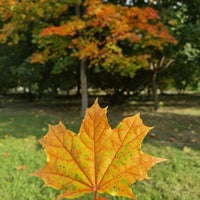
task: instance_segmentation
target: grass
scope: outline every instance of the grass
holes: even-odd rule
[[[168,160],[155,166],[150,170],[149,175],[152,179],[135,183],[132,188],[134,193],[138,200],[200,200],[200,134],[199,130],[200,118],[200,96],[193,97],[189,96],[179,97],[169,97],[162,99],[162,106],[158,112],[153,112],[151,102],[130,100],[121,106],[113,105],[109,106],[108,114],[109,122],[113,128],[123,117],[140,112],[145,124],[149,126],[156,126],[145,139],[142,146],[143,151],[155,156],[167,158]],[[15,102],[8,101],[0,111],[0,199],[5,200],[54,200],[60,192],[47,187],[43,187],[43,181],[35,177],[29,175],[44,165],[46,158],[43,150],[37,140],[47,133],[48,124],[55,124],[61,119],[67,127],[77,132],[81,123],[79,116],[80,111],[78,107],[79,103],[70,100],[60,104],[43,105],[34,103],[21,102],[13,101]],[[106,194],[107,200],[128,200],[127,198],[119,197],[112,197]],[[93,199],[90,194],[78,199],[83,200]],[[102,104],[106,106],[107,102]]]

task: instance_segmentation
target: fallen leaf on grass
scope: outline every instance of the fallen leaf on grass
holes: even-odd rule
[[[141,144],[148,131],[152,129],[144,125],[138,113],[134,116],[125,118],[119,123],[115,129],[111,129],[106,116],[107,108],[101,108],[96,100],[92,107],[86,110],[86,114],[81,126],[78,134],[75,133],[65,128],[61,122],[57,125],[53,126],[49,126],[49,132],[39,141],[45,149],[47,157],[47,164],[33,175],[40,177],[45,181],[45,185],[64,191],[58,198],[76,198],[88,193],[93,193],[95,197],[97,193],[107,193],[114,196],[124,196],[132,199],[136,199],[132,192],[130,186],[138,180],[148,179],[147,171],[155,164],[164,160],[164,159],[151,156],[141,151]]]
[[[28,167],[26,165],[23,165],[15,167],[16,170],[18,171],[26,169]]]
[[[190,153],[191,152],[191,148],[190,148],[186,146],[184,146],[183,151],[185,153]]]
[[[173,142],[177,140],[176,139],[175,137],[170,137],[169,140]]]
[[[8,134],[4,134],[3,138],[6,139],[10,136]]]
[[[190,141],[193,143],[197,142],[196,141],[196,139],[194,138]]]
[[[152,137],[156,137],[156,134],[155,133],[151,133],[150,136]]]
[[[7,158],[8,157],[11,155],[8,153],[3,153],[3,155],[2,153],[3,157]]]

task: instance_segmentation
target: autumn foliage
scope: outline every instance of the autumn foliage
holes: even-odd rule
[[[109,126],[106,115],[107,108],[101,108],[96,100],[94,104],[88,109],[81,125],[79,133],[77,134],[65,128],[61,122],[57,125],[53,126],[49,126],[49,131],[40,141],[46,153],[47,159],[46,165],[34,174],[44,180],[46,186],[49,186],[63,191],[62,195],[58,195],[58,199],[65,198],[76,198],[88,193],[94,193],[94,200],[97,200],[97,193],[107,193],[114,196],[124,196],[132,199],[136,199],[130,187],[134,182],[148,178],[147,171],[155,164],[164,160],[164,159],[154,157],[144,153],[141,149],[141,143],[148,132],[151,128],[144,125],[138,113],[134,116],[125,118],[113,129]],[[98,199],[105,199],[103,196]]]
[[[44,37],[49,37],[54,35],[58,35],[63,37],[70,38],[71,42],[67,47],[69,51],[73,49],[71,55],[77,57],[81,60],[87,60],[90,66],[96,65],[111,66],[120,66],[121,68],[129,66],[132,63],[138,63],[142,66],[149,56],[144,49],[136,54],[135,51],[129,53],[130,55],[123,54],[123,45],[120,45],[121,41],[128,42],[127,46],[137,44],[138,46],[153,47],[161,49],[166,45],[171,43],[175,43],[175,39],[169,34],[167,29],[161,22],[156,10],[150,7],[139,8],[134,6],[130,8],[122,6],[107,3],[106,5],[100,0],[85,0],[82,5],[84,12],[71,17],[70,19],[60,25],[54,26],[49,26],[43,29],[39,36]],[[31,62],[40,62],[39,56],[36,53],[32,58]],[[38,52],[38,54],[41,54],[45,57],[49,57],[43,52]],[[141,65],[141,58],[143,62]]]
[[[0,29],[0,42],[9,42],[9,44],[16,44],[24,40],[27,34],[31,38],[31,42],[35,45],[34,51],[30,53],[30,59],[31,63],[45,63],[49,60],[56,60],[61,57],[74,56],[81,61],[86,61],[88,67],[95,66],[102,66],[107,69],[111,68],[124,75],[128,75],[133,76],[136,70],[141,67],[148,67],[148,60],[152,55],[152,49],[162,50],[166,45],[173,44],[177,41],[169,33],[167,29],[161,21],[156,10],[150,7],[128,7],[109,3],[105,3],[101,0],[87,0],[74,2],[70,0],[56,2],[53,0],[44,1],[44,0],[33,1],[25,0],[21,1],[15,0],[3,0],[0,3],[0,16],[3,23]]]

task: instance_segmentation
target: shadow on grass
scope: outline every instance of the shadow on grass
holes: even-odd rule
[[[167,145],[182,149],[185,147],[192,148],[192,149],[200,151],[200,134],[199,130],[200,118],[200,107],[198,106],[194,107],[194,102],[190,107],[186,106],[181,108],[179,107],[171,107],[171,104],[168,108],[167,106],[162,108],[157,112],[153,111],[153,108],[151,104],[146,106],[139,104],[131,105],[124,105],[121,107],[115,106],[109,110],[108,114],[110,123],[113,129],[124,117],[132,116],[137,113],[140,113],[142,119],[144,124],[148,126],[154,127],[148,134],[144,140],[146,142],[151,143],[156,146],[160,146]]]
[[[144,118],[144,119],[146,123],[151,125],[151,124],[155,126],[154,128],[149,134],[146,139],[146,141],[156,145],[156,146],[160,146],[167,145],[174,146],[177,148],[183,149],[185,147],[189,147],[198,150],[200,150],[200,135],[198,130],[199,128],[200,117],[196,116],[181,115],[168,113],[169,114],[163,113],[162,114],[152,115],[154,116],[146,114]],[[152,119],[150,118],[154,118],[153,119],[154,124],[152,124]]]
[[[192,97],[188,96],[186,98],[176,97],[167,97],[163,98],[164,101],[162,107],[158,112],[154,112],[152,102],[146,101],[137,101],[131,99],[120,105],[110,105],[108,108],[108,118],[112,128],[114,128],[123,118],[140,112],[145,125],[156,127],[146,136],[145,141],[153,144],[157,146],[167,145],[182,149],[186,147],[192,148],[200,151],[200,140],[199,125],[200,121],[199,106],[199,96]],[[8,136],[19,138],[25,138],[29,136],[34,136],[38,139],[44,136],[48,130],[48,124],[57,124],[60,120],[65,124],[66,128],[78,133],[81,122],[80,115],[80,99],[71,99],[53,102],[46,104],[39,102],[30,103],[23,101],[8,102],[6,107],[0,109],[0,137],[5,138]],[[109,105],[103,98],[99,98],[100,105],[103,107]],[[90,100],[90,105],[92,104],[95,98],[93,96]]]

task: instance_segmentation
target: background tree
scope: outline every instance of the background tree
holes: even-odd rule
[[[197,0],[186,1],[184,0],[182,1],[169,1],[167,4],[167,1],[163,1],[163,3],[156,4],[155,6],[159,11],[161,17],[166,26],[170,29],[172,34],[176,37],[178,42],[175,48],[170,50],[174,55],[174,61],[170,68],[166,71],[166,75],[168,74],[170,79],[172,79],[172,83],[175,88],[180,92],[185,90],[189,86],[193,88],[197,87],[200,80],[199,67],[199,60],[200,42],[199,38],[200,30],[200,19],[199,21],[200,2]]]
[[[8,89],[15,88],[15,87],[18,83],[18,78],[14,70],[15,64],[17,62],[16,58],[17,50],[18,52],[17,47],[9,47],[6,45],[0,45],[0,75],[1,73],[0,80],[0,94],[2,94],[6,93]]]
[[[87,94],[86,65],[91,66],[97,66],[99,65],[113,71],[114,70],[120,71],[124,75],[129,75],[133,76],[135,72],[139,67],[147,65],[147,57],[150,56],[142,51],[142,46],[154,46],[159,48],[166,43],[171,43],[174,39],[168,33],[160,21],[156,11],[150,8],[142,8],[140,9],[136,7],[129,8],[110,4],[103,4],[100,0],[93,1],[87,0],[81,6],[76,5],[75,7],[76,15],[67,22],[59,26],[50,26],[43,30],[43,32],[39,35],[44,36],[58,35],[66,37],[66,42],[70,41],[68,52],[72,49],[71,55],[79,58],[81,69],[80,68],[81,74],[82,108],[82,117],[87,105]],[[35,54],[32,60],[33,62],[38,61],[38,57],[46,59],[46,48],[44,48],[44,52]]]
[[[0,1],[0,14],[2,22],[1,26],[0,35],[0,42],[8,44],[6,45],[18,46],[18,51],[15,55],[15,59],[9,58],[15,62],[15,67],[13,67],[13,71],[19,77],[18,85],[22,86],[32,92],[39,96],[43,95],[44,91],[49,90],[54,90],[55,92],[55,87],[60,86],[59,80],[64,79],[61,77],[70,74],[64,69],[63,64],[67,66],[71,65],[75,63],[74,59],[67,57],[62,57],[52,62],[48,62],[40,64],[31,64],[30,59],[31,55],[36,51],[37,47],[38,35],[41,31],[43,27],[47,24],[51,22],[56,22],[58,17],[61,19],[66,17],[60,14],[68,9],[67,5],[65,5],[63,1],[45,1],[20,1],[11,0],[7,1]],[[54,48],[58,50],[62,48],[63,41],[57,38],[57,47],[55,44]],[[71,84],[66,85],[66,89],[72,88]],[[70,78],[65,76],[66,80],[70,80]],[[15,61],[18,56],[18,62]],[[56,55],[52,55],[53,58]],[[71,77],[73,77],[74,71]],[[69,83],[73,83],[71,80]]]

